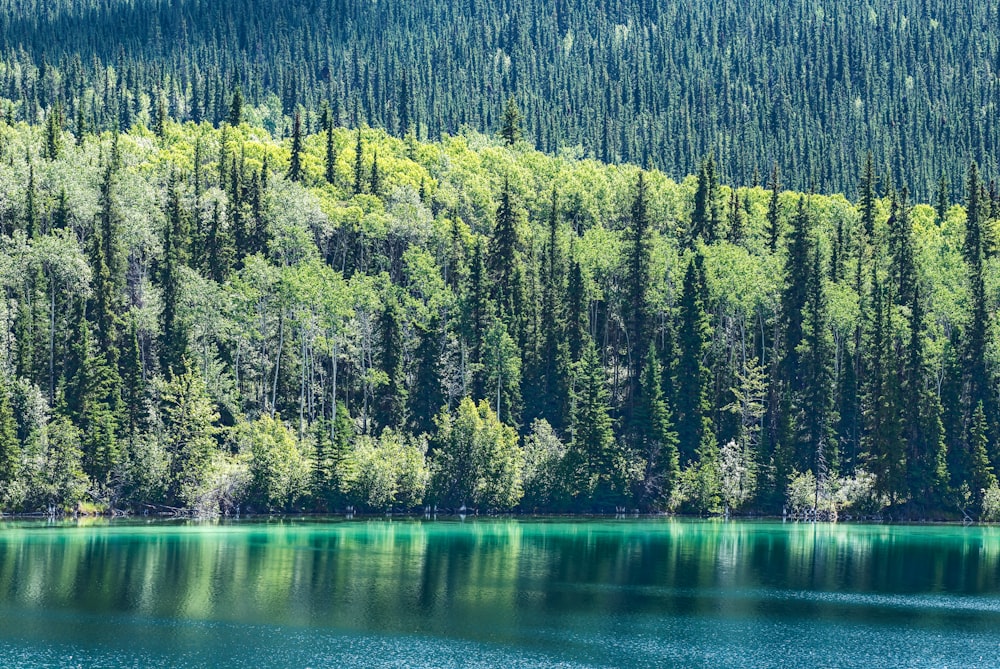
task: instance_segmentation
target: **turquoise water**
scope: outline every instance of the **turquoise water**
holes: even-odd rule
[[[1000,528],[799,524],[662,520],[546,521],[351,520],[322,522],[313,520],[230,523],[0,523],[0,667],[851,667],[1000,667]]]

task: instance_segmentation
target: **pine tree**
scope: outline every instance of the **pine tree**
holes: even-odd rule
[[[627,305],[629,379],[627,409],[630,410],[638,391],[640,373],[649,340],[647,329],[647,319],[648,303],[647,293],[650,282],[650,253],[649,222],[647,208],[647,196],[644,175],[640,171],[636,196],[631,211],[631,224],[627,263],[627,274],[628,298]]]
[[[412,391],[409,395],[409,426],[412,434],[433,434],[435,429],[434,418],[445,404],[441,380],[441,333],[436,317],[427,326],[417,325],[417,330],[419,343],[415,353],[416,363]]]
[[[916,287],[915,252],[910,209],[907,201],[908,189],[904,186],[897,197],[893,195],[891,216],[888,223],[890,252],[892,255],[891,272],[896,303],[902,305],[909,305],[913,303]]]
[[[587,312],[588,306],[586,302],[585,288],[580,263],[574,258],[570,264],[567,292],[567,334],[566,339],[569,350],[570,362],[577,362],[581,357],[585,340],[589,332],[589,318]]]
[[[647,509],[663,509],[675,484],[679,471],[679,455],[677,441],[668,403],[662,392],[661,384],[662,372],[654,344],[650,344],[643,366],[639,395],[631,422],[632,449],[641,456],[645,464],[645,468],[637,496],[642,506]]]
[[[58,159],[62,151],[62,112],[60,107],[56,106],[51,110],[46,119],[45,134],[45,148],[44,155],[47,161],[52,161]]]
[[[154,133],[161,141],[165,135],[165,129],[167,118],[167,110],[166,101],[161,93],[157,98],[156,113],[154,121]]]
[[[358,127],[356,141],[354,165],[354,186],[353,191],[355,195],[363,193],[364,183],[363,151],[362,136],[361,129]]]
[[[408,393],[403,363],[404,357],[404,344],[399,305],[395,296],[387,296],[379,322],[380,343],[379,356],[379,368],[386,376],[386,382],[378,389],[375,404],[375,419],[380,427],[397,429],[405,424]]]
[[[694,200],[694,208],[691,219],[691,229],[690,238],[695,239],[702,239],[705,243],[710,244],[716,240],[720,225],[717,199],[718,181],[713,158],[709,156],[701,165],[697,179],[697,187]]]
[[[490,279],[493,289],[491,297],[500,308],[505,317],[516,320],[519,316],[515,301],[515,295],[520,289],[517,279],[520,275],[520,250],[521,243],[518,228],[518,213],[515,207],[509,179],[505,177],[501,194],[501,201],[496,214],[496,221],[490,246],[491,252],[488,258]]]
[[[677,333],[678,357],[676,367],[676,420],[680,459],[682,464],[694,459],[712,427],[708,414],[709,408],[710,371],[705,362],[710,332],[709,321],[703,300],[702,256],[696,255],[689,263],[685,274],[679,307]]]
[[[303,148],[302,125],[301,113],[297,109],[294,116],[292,142],[289,168],[287,176],[290,181],[301,182],[304,176],[301,160],[301,155]]]
[[[907,445],[908,479],[907,483],[916,505],[925,507],[941,505],[948,480],[947,473],[945,435],[941,417],[942,409],[939,397],[929,383],[925,347],[925,329],[923,305],[920,295],[919,288],[915,288],[912,299],[909,322],[910,336],[903,390],[907,411],[905,427],[905,434]]]
[[[29,172],[26,193],[25,213],[24,215],[26,236],[30,239],[34,239],[36,235],[38,226],[38,216],[36,198],[37,196],[35,183],[34,164],[29,162]]]
[[[935,206],[936,221],[939,226],[945,222],[950,206],[949,184],[946,176],[942,174],[938,183]]]
[[[329,123],[326,130],[325,170],[325,177],[328,184],[335,185],[336,181],[336,166],[337,154],[334,139],[333,124]]]
[[[603,509],[615,501],[613,487],[615,460],[615,445],[609,403],[610,396],[603,368],[592,340],[588,337],[585,343],[574,381],[574,402],[572,439],[567,456],[572,482],[571,493],[581,508],[586,508],[591,504]]]
[[[738,245],[742,244],[746,235],[746,222],[745,218],[746,214],[744,207],[740,200],[739,193],[735,187],[730,190],[730,196],[728,212],[728,226],[727,239],[731,244]]]
[[[834,410],[834,373],[833,369],[834,351],[832,336],[829,330],[827,299],[823,283],[823,275],[819,247],[814,252],[806,287],[806,301],[803,311],[803,337],[798,349],[802,375],[802,388],[794,400],[799,433],[797,462],[811,462],[810,467],[820,483],[830,473],[836,471],[838,452],[833,429],[837,419]]]
[[[778,244],[781,237],[782,227],[780,197],[780,183],[778,179],[778,170],[776,164],[772,169],[770,184],[771,195],[769,201],[767,216],[768,248],[772,254],[777,252]]]
[[[892,504],[902,501],[906,498],[906,454],[903,442],[901,418],[903,410],[901,392],[896,365],[897,357],[894,345],[894,335],[891,317],[891,304],[882,285],[876,280],[872,290],[873,299],[871,329],[867,348],[868,358],[866,363],[864,408],[865,414],[865,435],[864,442],[869,467],[875,476],[879,492],[889,498]]]
[[[873,165],[872,154],[867,152],[863,169],[859,207],[861,214],[862,227],[868,241],[874,241],[875,214],[876,200],[875,190],[876,182]]]
[[[376,151],[373,155],[373,159],[369,181],[369,192],[373,195],[379,197],[381,196],[381,176],[378,165],[378,155]]]
[[[187,349],[187,331],[178,313],[181,283],[181,268],[184,263],[182,243],[184,236],[184,214],[182,210],[176,179],[172,179],[168,190],[167,213],[167,221],[164,231],[164,254],[160,277],[160,283],[163,293],[163,304],[160,319],[160,357],[162,368],[168,376],[181,373]]]
[[[235,127],[239,126],[242,122],[243,114],[243,98],[241,90],[238,86],[232,96],[227,118],[227,122],[230,126]]]
[[[9,394],[10,382],[5,376],[0,383],[0,508],[6,508],[11,500],[11,488],[19,479],[22,466],[21,446],[17,434],[17,426],[13,411]]]
[[[558,238],[558,196],[553,188],[548,225],[548,235],[545,249],[542,294],[542,339],[540,359],[541,373],[538,415],[546,420],[557,433],[561,433],[568,425],[570,419],[568,402],[570,353],[566,335],[564,266]]]
[[[500,135],[507,146],[513,146],[522,136],[521,122],[522,118],[516,103],[515,99],[512,95],[508,100],[502,117]]]
[[[989,455],[989,447],[988,424],[983,404],[979,402],[972,416],[970,423],[968,441],[971,469],[969,473],[968,483],[978,506],[981,505],[985,491],[998,484]]]

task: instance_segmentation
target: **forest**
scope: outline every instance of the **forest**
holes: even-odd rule
[[[379,127],[401,138],[412,125],[421,141],[459,134],[463,128],[493,133],[509,96],[518,97],[528,143],[547,153],[569,151],[607,163],[631,162],[682,180],[708,154],[716,156],[724,182],[764,186],[774,164],[781,166],[789,188],[858,194],[858,156],[872,152],[877,174],[908,185],[914,197],[931,202],[941,174],[958,175],[974,160],[991,174],[997,171],[1000,125],[995,122],[1000,89],[1000,3],[993,0],[813,0],[657,2],[653,0],[414,0],[409,2],[321,0],[0,0],[0,94],[6,119],[41,126],[50,107],[59,106],[73,132],[128,130],[138,119],[164,108],[171,119],[218,124],[227,118],[232,90],[239,86],[253,110],[248,120],[281,138],[291,135],[291,119],[299,108],[307,134],[318,131],[326,104],[338,125]]]
[[[165,114],[137,118],[129,130],[77,133],[56,104],[40,124],[0,121],[0,511],[216,514],[305,511],[577,512],[778,513],[813,508],[845,515],[920,518],[996,517],[1000,512],[997,307],[1000,296],[1000,199],[975,162],[940,181],[930,204],[916,203],[905,185],[879,176],[870,153],[857,163],[858,198],[784,189],[791,176],[775,166],[763,186],[727,185],[716,155],[706,154],[695,173],[679,182],[656,170],[539,152],[525,138],[518,103],[511,97],[492,135],[467,130],[432,142],[371,127],[341,128],[328,108],[311,135],[297,112],[287,139],[245,120],[258,114],[236,89],[223,122],[177,122]]]

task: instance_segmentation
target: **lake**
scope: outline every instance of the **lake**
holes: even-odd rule
[[[534,520],[287,519],[222,523],[167,521],[0,522],[0,667],[483,667],[979,667],[1000,665],[1000,528],[668,520]]]

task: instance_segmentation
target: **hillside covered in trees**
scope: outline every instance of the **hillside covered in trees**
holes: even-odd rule
[[[237,87],[258,111],[249,119],[280,138],[292,132],[288,121],[300,107],[307,131],[318,129],[322,105],[329,104],[337,125],[371,125],[401,137],[412,126],[422,140],[469,128],[485,133],[495,129],[508,96],[516,95],[524,113],[527,138],[538,149],[554,154],[565,148],[609,163],[625,161],[660,169],[676,179],[693,172],[704,155],[715,154],[728,184],[759,185],[777,163],[791,187],[856,194],[858,157],[871,150],[878,174],[909,185],[916,196],[930,201],[941,173],[957,176],[974,160],[996,174],[1000,124],[995,123],[1000,85],[1000,2],[951,0],[728,1],[574,0],[356,2],[341,0],[0,0],[0,95],[9,100],[2,112],[8,120],[41,124],[49,108],[60,106],[70,128],[126,131],[138,119],[154,118],[162,107],[174,119],[222,123]]]
[[[319,132],[307,136],[298,115],[286,141],[241,120],[256,113],[234,95],[226,123],[176,123],[162,116],[123,133],[73,135],[55,107],[42,125],[0,123],[0,510],[93,507],[198,512],[437,508],[479,510],[740,512],[819,506],[856,514],[891,513],[918,518],[996,513],[1000,504],[996,317],[1000,205],[974,164],[950,179],[967,193],[955,203],[944,186],[932,204],[914,204],[904,185],[880,181],[870,159],[859,164],[860,198],[784,191],[787,174],[772,172],[769,187],[729,187],[711,157],[681,183],[653,171],[537,152],[519,136],[519,112],[511,103],[496,138],[470,132],[429,143],[368,128],[344,129],[327,114]]]

